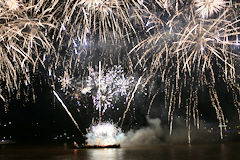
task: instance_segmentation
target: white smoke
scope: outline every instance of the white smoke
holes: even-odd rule
[[[163,130],[161,126],[160,119],[156,118],[157,119],[148,119],[149,126],[147,127],[145,127],[135,131],[133,130],[131,130],[125,134],[122,138],[120,143],[122,147],[123,146],[140,146],[144,145],[159,144],[160,142],[160,138],[164,135]]]

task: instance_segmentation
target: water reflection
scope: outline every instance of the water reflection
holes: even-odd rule
[[[119,160],[124,159],[124,149],[120,149],[116,148],[117,149],[110,148],[112,149],[88,149],[87,151],[87,155],[89,160],[95,160],[99,159],[108,160]]]
[[[206,144],[184,145],[161,145],[153,146],[131,147],[122,148],[102,149],[77,149],[67,148],[63,146],[59,147],[53,146],[34,146],[36,147],[28,146],[17,146],[19,147],[11,146],[0,146],[0,160],[20,160],[18,159],[27,160],[89,160],[123,160],[127,159],[136,160],[160,160],[158,159],[167,160],[204,160],[208,159],[215,160],[226,160],[230,159],[235,160],[240,160],[240,154],[238,150],[240,147],[240,143],[218,144]]]

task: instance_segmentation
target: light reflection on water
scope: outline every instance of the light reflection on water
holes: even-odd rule
[[[123,159],[124,155],[124,149],[115,148],[117,149],[112,148],[110,149],[91,149],[87,150],[87,155],[89,160],[96,160],[100,158],[101,156],[101,159],[106,160],[119,160]]]
[[[110,149],[73,149],[73,153],[71,154],[67,154],[55,156],[54,159],[59,160],[76,160],[80,159],[95,160],[123,160],[124,158],[124,149],[116,149],[112,148]]]
[[[239,141],[238,143],[220,144],[206,144],[184,145],[165,145],[137,147],[116,148],[106,149],[75,149],[67,148],[63,146],[58,147],[54,146],[33,146],[16,146],[0,146],[0,160],[63,160],[130,160],[169,160],[204,160],[208,159],[215,160],[229,160],[227,159],[236,160],[240,160],[240,153],[239,151],[240,145]]]

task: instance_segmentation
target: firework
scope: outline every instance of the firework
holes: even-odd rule
[[[21,84],[28,86],[31,82],[31,74],[37,70],[40,65],[48,71],[48,76],[53,81],[57,77],[64,93],[77,92],[78,95],[91,97],[94,107],[99,113],[99,123],[101,123],[101,118],[105,111],[110,108],[114,109],[115,105],[122,97],[127,105],[122,117],[122,125],[127,113],[140,85],[149,86],[149,98],[151,97],[150,105],[147,111],[147,116],[149,116],[152,105],[157,95],[163,93],[165,97],[165,106],[168,110],[168,115],[170,134],[172,133],[175,111],[179,109],[184,108],[189,140],[190,143],[190,126],[193,122],[199,129],[198,94],[203,87],[208,91],[212,106],[215,110],[220,126],[224,126],[225,118],[216,87],[216,81],[222,80],[233,94],[235,107],[240,115],[239,100],[239,73],[238,69],[239,55],[236,49],[239,45],[239,10],[232,7],[229,1],[219,0],[195,0],[191,2],[180,0],[158,0],[154,1],[130,0],[105,0],[47,1],[2,0],[0,4],[0,77],[0,98],[4,101],[8,101],[2,92],[19,90]],[[135,72],[142,73],[137,82],[130,74]],[[154,86],[158,86],[161,82],[165,87],[154,91]],[[56,97],[66,109],[62,101],[54,90]],[[131,49],[130,53],[125,56],[122,52]],[[186,92],[187,99],[182,98],[182,92]],[[107,47],[107,54],[102,50]],[[68,50],[62,49],[68,45]],[[93,66],[100,61],[99,66]],[[222,137],[223,127],[220,127]],[[131,70],[126,74],[124,70]],[[101,131],[99,135],[106,135]],[[57,46],[55,51],[53,43]],[[135,45],[139,40],[143,41]],[[77,74],[81,79],[76,78]],[[76,126],[76,123],[70,114]],[[116,48],[120,49],[115,52]],[[98,129],[94,130],[98,133]]]
[[[63,76],[61,77],[60,75],[59,81],[61,84],[62,88],[61,88],[63,91],[64,93],[67,89],[68,91],[69,86],[70,88],[72,78],[70,78],[70,76],[67,71],[65,71]]]
[[[63,4],[65,9],[63,13],[64,16],[61,24],[59,33],[58,37],[62,37],[62,35],[70,33],[70,37],[69,46],[72,42],[72,36],[77,37],[80,44],[85,45],[89,39],[93,39],[95,38],[100,42],[106,42],[110,40],[115,43],[121,39],[126,39],[130,40],[130,32],[137,33],[134,27],[134,23],[139,23],[142,25],[143,21],[141,15],[142,10],[143,12],[144,6],[140,1],[136,1],[108,0],[78,0],[76,1],[68,1],[67,3]],[[62,38],[59,43],[62,44]]]
[[[114,104],[121,98],[125,97],[126,98],[131,90],[134,84],[134,77],[130,76],[128,77],[125,75],[121,66],[115,66],[112,68],[104,72],[100,65],[99,67],[99,71],[94,73],[93,69],[90,69],[90,73],[87,79],[85,84],[81,90],[81,93],[90,93],[93,97],[93,101],[94,105],[99,112],[99,122],[101,122],[101,117],[108,108],[114,108]]]
[[[92,125],[87,134],[86,133],[87,141],[87,146],[106,146],[119,144],[121,139],[123,135],[121,131],[121,129],[110,123],[103,123],[100,125]]]
[[[180,12],[173,16],[169,15],[169,19],[165,26],[162,22],[154,24],[160,24],[160,26],[151,27],[151,29],[155,29],[156,33],[134,47],[129,54],[130,55],[136,52],[140,55],[135,65],[148,68],[149,77],[154,83],[155,74],[161,75],[162,82],[165,84],[164,95],[165,93],[165,108],[169,107],[168,117],[170,125],[170,133],[171,135],[174,114],[176,107],[181,108],[183,101],[181,94],[183,90],[189,90],[189,98],[185,101],[186,119],[186,126],[188,126],[189,142],[190,144],[190,132],[191,116],[193,117],[195,126],[199,127],[198,98],[199,88],[208,88],[210,98],[220,124],[220,126],[224,126],[225,122],[224,114],[219,101],[218,94],[215,88],[217,79],[221,79],[222,78],[226,85],[233,86],[236,82],[236,76],[235,59],[240,58],[233,48],[238,45],[239,29],[239,19],[234,15],[238,15],[231,8],[227,8],[217,17],[213,19],[203,19],[199,18],[191,11],[194,7],[190,5],[190,9],[187,17],[186,14],[187,10]],[[221,133],[221,138],[223,138],[222,131],[223,127],[220,127]],[[239,107],[237,104],[235,108],[239,111]],[[235,94],[234,87],[230,87]]]
[[[50,2],[47,4],[41,1],[34,3],[30,0],[29,2],[16,0],[5,0],[0,2],[0,44],[1,42],[0,51],[0,69],[1,67],[0,75],[0,79],[6,86],[7,91],[10,92],[14,89],[18,90],[22,79],[24,79],[26,85],[30,84],[30,72],[35,72],[39,64],[44,65],[43,54],[48,56],[53,48],[52,43],[49,38],[47,34],[50,29],[54,27],[54,19],[52,13],[57,2]]]
[[[18,0],[5,0],[5,2],[9,10],[17,10],[19,8],[19,4]]]
[[[227,3],[229,3],[229,1],[221,0],[194,0],[195,6],[197,8],[196,12],[200,15],[201,15],[202,18],[207,18],[211,16],[216,13],[217,13],[225,7],[226,7]]]

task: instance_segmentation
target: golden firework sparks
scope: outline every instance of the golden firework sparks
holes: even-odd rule
[[[66,34],[70,34],[69,46],[72,42],[72,37],[76,37],[81,45],[87,45],[87,41],[91,40],[95,38],[100,42],[106,42],[110,39],[112,43],[113,42],[121,41],[127,39],[130,41],[130,32],[136,33],[132,19],[135,19],[135,22],[143,26],[143,22],[141,14],[144,9],[144,5],[139,1],[106,0],[79,0],[75,1],[68,1],[68,3],[64,4],[64,17],[62,22],[59,27],[60,29],[58,37],[59,39],[66,31]],[[60,39],[60,45],[62,42]]]
[[[132,56],[137,58],[136,67],[148,68],[149,79],[154,79],[147,82],[154,82],[155,74],[158,76],[160,75],[165,86],[164,92],[165,96],[165,107],[169,107],[168,117],[170,128],[170,133],[171,135],[175,109],[176,111],[176,106],[180,107],[184,105],[186,106],[186,126],[190,129],[191,121],[191,116],[193,117],[195,126],[199,127],[198,100],[199,87],[207,88],[211,101],[212,105],[215,110],[220,126],[224,126],[225,122],[225,119],[216,88],[215,88],[217,80],[222,79],[231,89],[233,94],[235,94],[233,86],[236,82],[237,75],[235,66],[236,62],[234,59],[238,59],[239,55],[234,48],[238,46],[239,36],[239,20],[235,11],[230,8],[228,8],[218,16],[216,18],[208,19],[204,19],[200,18],[192,12],[192,8],[195,7],[190,5],[189,10],[185,9],[185,10],[169,18],[166,25],[161,22],[154,24],[160,24],[160,26],[154,26],[150,29],[158,28],[157,32],[141,42],[134,47],[129,54],[131,56],[135,51],[137,55]],[[189,92],[187,100],[182,99],[181,92],[186,88]],[[223,127],[221,127],[221,138],[223,138]],[[235,105],[238,112],[238,114],[240,109],[238,105]],[[188,136],[190,144],[190,131]],[[185,16],[187,12],[188,16]]]
[[[49,3],[48,7],[45,3],[44,5],[42,0],[35,4],[31,1],[29,2],[14,0],[8,0],[4,1],[0,1],[0,64],[1,71],[0,72],[0,80],[6,84],[6,89],[10,92],[15,89],[18,90],[21,84],[22,79],[26,85],[30,84],[30,72],[34,72],[37,68],[40,63],[44,66],[43,54],[49,55],[51,50],[53,49],[52,43],[50,42],[50,38],[47,34],[49,29],[54,27],[53,21],[52,12],[56,3]],[[38,12],[42,9],[42,13]],[[45,53],[41,52],[45,50]]]

